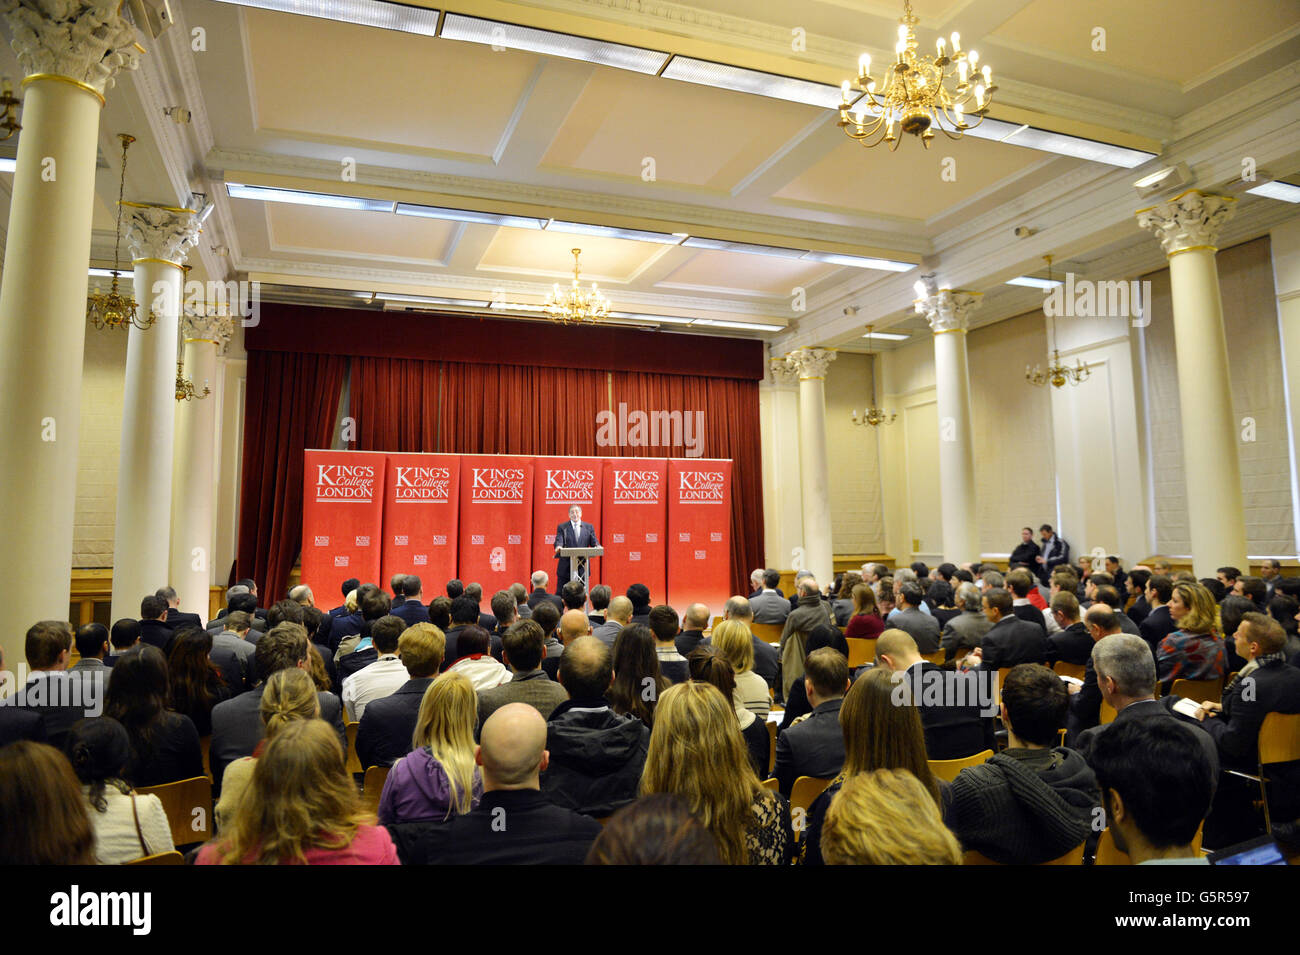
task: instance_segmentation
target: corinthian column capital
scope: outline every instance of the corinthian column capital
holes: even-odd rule
[[[825,377],[828,365],[836,358],[836,350],[812,347],[804,347],[798,349],[786,356],[785,361],[794,368],[799,380],[820,379]]]
[[[0,8],[12,35],[12,47],[26,76],[47,74],[65,77],[91,88],[101,96],[112,86],[116,72],[121,69],[134,70],[139,66],[134,27],[120,12],[121,0],[0,0]]]
[[[126,230],[126,236],[133,259],[153,259],[166,261],[180,266],[184,263],[188,249],[197,244],[200,228],[194,213],[169,208],[148,206],[141,208],[131,208]]]
[[[934,333],[967,330],[971,314],[977,309],[982,299],[982,294],[964,290],[938,289],[915,302],[915,313],[925,316]]]
[[[1194,248],[1207,248],[1215,251],[1219,232],[1235,210],[1236,198],[1206,194],[1196,190],[1191,190],[1174,198],[1135,213],[1139,226],[1152,232],[1160,242],[1167,257]]]
[[[769,366],[773,382],[777,385],[794,385],[798,379],[798,366],[787,357],[769,359]]]

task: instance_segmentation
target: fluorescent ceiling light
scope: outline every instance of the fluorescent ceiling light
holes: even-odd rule
[[[732,329],[750,330],[766,332],[777,332],[782,330],[787,326],[710,319],[697,319],[692,325],[697,326],[705,326]]]
[[[987,119],[964,134],[977,138],[998,141],[1066,156],[1128,168],[1134,168],[1153,158],[1157,154],[1063,134],[1005,122],[993,119]]]
[[[687,247],[723,251],[727,251],[790,258],[802,258],[805,254],[805,250],[770,246],[747,243],[726,241],[692,236],[684,240],[681,245]]]
[[[445,39],[458,40],[567,58],[618,68],[649,75],[657,75],[669,58],[669,54],[635,47],[457,14],[448,12],[445,18],[440,36]]]
[[[839,109],[843,100],[841,88],[785,76],[757,71],[675,55],[661,75],[666,78],[745,93],[753,94],[830,109]]]
[[[330,208],[366,211],[392,212],[394,204],[391,200],[378,200],[359,197],[281,189],[226,182],[226,188],[231,198],[251,199],[269,202],[280,202]]]
[[[551,219],[545,227],[547,232],[569,233],[675,245],[689,236],[683,232],[674,234],[622,228]]]
[[[870,334],[864,334],[862,338],[869,338],[873,340],[878,339],[889,341],[901,341],[909,339],[911,336],[907,334],[903,334],[883,332],[874,332]]]
[[[105,268],[97,268],[93,267],[88,269],[88,277],[98,277],[111,278],[113,274],[112,270]],[[133,278],[133,269],[124,269],[119,272],[119,278],[130,282]]]
[[[448,305],[460,307],[469,307],[486,308],[490,305],[487,301],[461,299],[381,292],[373,296],[380,301],[411,304],[427,304]],[[372,296],[368,293],[356,293],[360,296],[368,299]]]
[[[667,315],[657,315],[641,313],[635,313],[620,311],[611,311],[608,317],[632,320],[644,320],[662,323],[688,325],[696,323],[696,318]]]
[[[539,230],[544,227],[545,221],[540,218],[429,206],[398,202],[395,210],[397,214],[429,218]]]
[[[1273,181],[1245,190],[1249,193],[1292,203],[1300,203],[1300,186],[1278,181]]]
[[[1027,276],[1020,276],[1007,281],[1003,284],[1044,289],[1049,289],[1062,286],[1064,282],[1057,280],[1051,280]]]
[[[0,158],[0,172],[8,173],[12,173],[16,171],[16,158]]]
[[[896,272],[905,272],[915,268],[915,264],[885,259],[816,251],[810,251],[803,256],[804,259],[826,263],[852,267],[882,270]]]
[[[436,37],[439,11],[425,8],[375,0],[220,0],[235,5],[288,13]]]
[[[489,304],[488,308],[505,311],[511,311],[534,312],[538,313],[546,311],[547,307],[541,304],[521,303],[509,302],[494,300]]]

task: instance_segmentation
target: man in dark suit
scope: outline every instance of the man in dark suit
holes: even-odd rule
[[[1030,602],[1029,595],[1037,586],[1034,578],[1029,571],[1023,568],[1018,568],[1005,575],[1005,586],[1013,593],[1013,614],[1021,619],[1044,628],[1045,633],[1048,629],[1045,619],[1045,613]]]
[[[163,598],[156,595],[149,595],[141,600],[140,636],[141,642],[154,646],[163,652],[165,657],[169,656],[172,642],[175,634],[173,630],[167,623],[169,612],[167,601]]]
[[[919,610],[925,595],[920,584],[914,581],[905,581],[896,587],[900,602],[898,612],[890,616],[888,627],[902,630],[912,636],[921,653],[932,653],[938,651],[941,645],[941,628],[937,619]]]
[[[1077,665],[1086,665],[1091,656],[1094,643],[1091,635],[1080,618],[1079,602],[1074,594],[1062,590],[1052,597],[1050,610],[1059,629],[1048,638],[1048,663],[1057,661]]]
[[[1044,524],[1039,528],[1042,542],[1042,553],[1035,559],[1040,579],[1047,585],[1052,569],[1061,564],[1069,564],[1069,544],[1057,536],[1050,525]]]
[[[1127,603],[1127,596],[1136,595],[1136,599],[1126,611],[1127,616],[1139,627],[1151,610],[1146,597],[1146,591],[1147,583],[1152,575],[1150,571],[1143,569],[1134,569],[1129,572],[1126,579],[1127,595],[1120,593]]]
[[[1043,628],[1019,619],[1012,612],[1012,594],[1003,588],[994,588],[985,592],[982,597],[984,612],[993,625],[985,635],[981,645],[963,658],[961,666],[968,669],[979,666],[986,670],[1013,667],[1022,663],[1045,663],[1048,655],[1047,638]]]
[[[15,705],[0,705],[0,748],[12,742],[26,740],[45,743],[47,738],[43,718],[40,712]],[[5,674],[3,652],[0,648],[0,674]],[[0,684],[0,689],[13,689],[13,687],[6,687]],[[15,698],[9,697],[10,702]]]
[[[1177,628],[1167,605],[1172,596],[1173,588],[1171,578],[1161,575],[1155,575],[1148,580],[1146,594],[1151,610],[1139,627],[1141,637],[1148,642],[1154,654],[1162,640]]]
[[[423,602],[422,581],[417,575],[397,575],[401,577],[402,598],[401,602],[395,598],[390,609],[391,614],[400,618],[410,627],[418,623],[429,623],[428,611]]]
[[[166,623],[173,631],[186,627],[204,628],[203,622],[198,614],[182,612],[179,608],[179,600],[176,590],[170,586],[163,586],[156,591],[155,596],[159,597],[166,601],[168,608]]]
[[[703,642],[705,638],[704,630],[709,626],[709,615],[707,606],[701,603],[696,603],[688,606],[684,612],[681,632],[677,634],[674,641],[678,653],[686,657]]]
[[[263,683],[217,705],[212,710],[212,736],[210,748],[210,761],[214,784],[214,796],[218,795],[224,769],[232,761],[252,754],[263,735],[264,727],[260,714]],[[256,671],[263,681],[279,670],[294,667],[309,669],[308,637],[302,625],[287,622],[274,627],[259,641],[255,654]],[[320,718],[334,726],[345,753],[347,749],[347,739],[341,714],[342,709],[339,697],[331,692],[319,692]]]
[[[538,604],[544,601],[553,603],[563,614],[563,602],[560,597],[549,593],[546,588],[549,581],[549,576],[545,571],[539,570],[530,575],[532,590],[526,602],[530,609],[535,609]]]
[[[632,603],[627,597],[619,596],[612,599],[606,613],[606,623],[592,629],[592,634],[606,644],[611,650],[620,631],[631,622],[632,614]]]
[[[848,662],[842,654],[828,646],[810,652],[804,662],[804,686],[812,711],[806,718],[801,718],[778,736],[774,770],[780,792],[788,797],[796,779],[801,776],[829,778],[838,774],[843,766],[845,751],[842,730],[839,723],[839,712],[849,685]]]
[[[483,726],[475,758],[482,771],[484,793],[480,805],[466,815],[456,815],[447,823],[398,825],[390,828],[403,864],[541,864],[580,865],[602,827],[596,820],[552,803],[540,791],[539,775],[548,768],[547,725],[535,708],[524,703],[509,703],[492,714]]]
[[[349,612],[346,606],[346,598],[350,592],[357,589],[360,585],[360,580],[356,578],[349,578],[342,583],[341,589],[344,602],[338,606],[329,610],[327,614],[331,617],[347,616]]]
[[[1066,745],[1075,748],[1081,732],[1099,725],[1102,699],[1094,663],[1095,645],[1104,638],[1121,633],[1119,622],[1110,607],[1098,604],[1089,609],[1084,615],[1084,624],[1093,643],[1093,650],[1086,664],[1081,686],[1067,682],[1067,690],[1070,695],[1066,723],[1067,732]]]
[[[358,757],[363,769],[373,765],[388,766],[411,751],[413,735],[420,706],[425,692],[436,677],[444,655],[445,638],[433,624],[416,624],[401,634],[398,645],[398,653],[410,679],[390,695],[372,701],[365,706],[357,732],[356,747]]]
[[[554,541],[557,560],[557,590],[562,589],[573,576],[570,558],[558,556],[560,548],[587,547],[599,547],[598,541],[593,524],[581,521],[582,508],[575,504],[569,508],[569,520],[561,523],[557,526]]]
[[[243,588],[233,586],[227,593],[227,606],[207,624],[207,631],[214,634],[222,632],[226,623],[225,618],[230,612],[241,611],[247,613],[250,617],[251,623],[250,630],[256,633],[264,633],[267,628],[265,611],[259,611],[264,615],[258,616],[257,598]]]
[[[25,638],[25,657],[30,674],[26,684],[5,704],[38,715],[42,721],[47,742],[60,749],[68,730],[80,719],[101,715],[103,702],[102,685],[99,694],[88,699],[82,696],[83,685],[75,686],[67,671],[73,639],[72,629],[66,621],[39,621],[28,629]],[[29,730],[31,721],[23,721]]]
[[[954,759],[969,756],[987,749],[996,750],[992,716],[981,714],[975,674],[950,671],[923,659],[914,640],[905,631],[890,629],[883,633],[876,644],[879,663],[909,687],[912,702],[919,710],[924,731],[927,755],[932,759]],[[926,692],[926,688],[941,681],[944,687],[955,687],[955,680],[967,680],[966,692],[961,700],[945,691],[943,700],[935,703],[933,692]]]
[[[478,606],[472,598],[463,594],[452,601],[451,616],[451,625],[445,632],[446,642],[445,653],[441,668],[444,672],[459,658],[457,644],[459,634],[469,626],[478,626],[479,611]],[[497,649],[494,642],[493,649]]]
[[[495,616],[482,611],[483,593],[481,584],[472,582],[464,586],[463,595],[472,599],[479,610],[477,625],[489,633],[496,630],[498,622]],[[500,659],[494,646],[493,655]]]

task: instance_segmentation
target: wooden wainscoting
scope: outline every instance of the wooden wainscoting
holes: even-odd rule
[[[112,570],[107,568],[77,568],[72,571],[70,586],[70,600],[68,620],[76,627],[91,622],[98,622],[110,628],[113,622],[111,616]],[[209,600],[204,619],[209,621],[225,604],[225,586],[210,586],[209,591]]]

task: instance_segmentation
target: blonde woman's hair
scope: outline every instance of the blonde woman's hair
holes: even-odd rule
[[[316,685],[312,677],[306,670],[293,667],[274,672],[268,679],[262,693],[259,711],[268,741],[289,723],[296,721],[319,719],[320,709]]]
[[[748,864],[749,858],[745,835],[755,821],[754,804],[765,792],[752,767],[731,700],[727,700],[715,686],[707,683],[691,681],[670,686],[660,697],[640,787],[641,795],[663,792],[679,796],[716,839],[723,864]]]
[[[345,607],[349,613],[354,613],[359,610],[358,591],[354,589],[349,591],[345,598]]]
[[[825,863],[832,865],[958,865],[963,861],[958,840],[943,823],[937,806],[927,795],[925,787],[909,771],[898,769],[880,769],[848,778],[832,800],[824,821],[821,837],[821,850]]]
[[[922,723],[918,707],[894,705],[893,696],[896,685],[892,674],[882,666],[864,673],[850,688],[841,706],[839,717],[845,744],[844,778],[887,768],[907,770],[929,793],[937,806],[941,798],[939,786],[929,767]]]
[[[341,849],[351,844],[361,823],[374,821],[362,810],[355,783],[345,769],[343,748],[333,727],[320,719],[291,721],[270,739],[255,765],[248,791],[239,804],[230,836],[218,842],[221,864],[306,864],[305,851],[312,848]]]
[[[854,586],[851,593],[854,604],[854,615],[875,612],[877,608],[876,596],[871,586],[865,583],[860,583]]]
[[[712,635],[712,644],[728,661],[737,675],[753,668],[754,661],[754,652],[752,638],[752,633],[746,624],[735,620],[724,620],[714,627]]]
[[[1210,590],[1197,582],[1179,582],[1173,586],[1173,591],[1179,595],[1187,610],[1183,617],[1175,624],[1179,630],[1190,633],[1204,634],[1214,631],[1216,627],[1216,605]]]
[[[471,681],[462,673],[448,671],[437,677],[429,686],[422,699],[412,740],[412,748],[428,747],[432,755],[441,765],[448,779],[450,794],[448,817],[454,812],[465,815],[472,809],[473,787],[476,771],[474,734],[478,713],[476,692]]]

